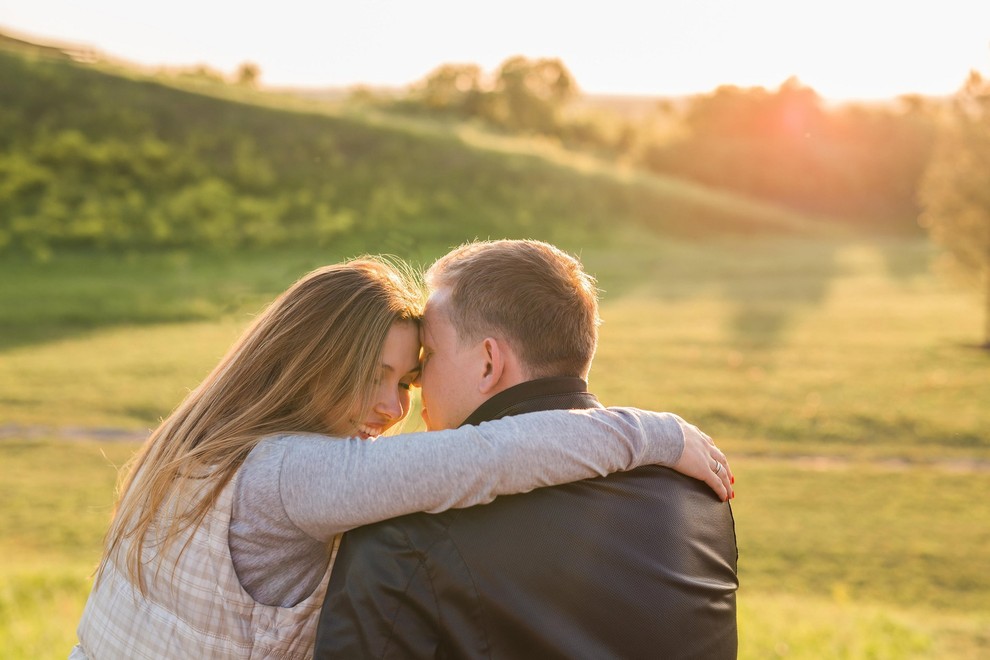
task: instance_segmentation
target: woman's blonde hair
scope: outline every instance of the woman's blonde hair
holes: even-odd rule
[[[167,545],[185,529],[199,525],[245,458],[264,436],[286,432],[343,435],[353,431],[351,419],[363,419],[371,402],[386,337],[393,322],[419,319],[424,295],[411,271],[396,260],[366,257],[345,263],[323,267],[305,275],[280,296],[251,325],[206,378],[153,433],[132,462],[120,486],[113,522],[107,533],[98,575],[130,538],[124,568],[143,592],[142,557],[145,538],[151,530]],[[190,483],[196,496],[188,500]],[[162,519],[160,512],[176,512]]]

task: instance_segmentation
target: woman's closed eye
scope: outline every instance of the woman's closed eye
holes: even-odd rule
[[[399,387],[405,390],[410,390],[412,386],[418,386],[419,384],[421,373],[421,368],[417,367],[405,375],[399,382]]]

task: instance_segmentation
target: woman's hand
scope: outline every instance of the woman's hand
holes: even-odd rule
[[[705,482],[715,491],[722,501],[726,501],[734,497],[733,483],[734,479],[726,457],[709,436],[694,425],[678,418],[684,437],[684,446],[680,457],[673,467],[678,472]]]

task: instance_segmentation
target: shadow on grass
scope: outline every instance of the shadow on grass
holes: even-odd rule
[[[843,247],[842,242],[805,239],[771,239],[682,243],[667,241],[644,242],[631,249],[592,258],[585,263],[598,274],[607,301],[614,301],[627,296],[644,296],[657,300],[674,303],[710,296],[724,299],[731,310],[727,327],[730,342],[739,348],[760,353],[777,346],[790,326],[808,310],[821,305],[827,296],[832,282],[840,272],[835,256]]]
[[[982,343],[962,343],[958,344],[959,347],[965,349],[980,352],[990,357],[990,340]]]
[[[297,278],[317,266],[341,260],[340,256],[311,249],[291,251],[245,252],[221,254],[179,252],[133,253],[122,256],[94,253],[70,253],[57,255],[52,261],[41,262],[25,257],[8,257],[0,263],[0,352],[22,347],[75,338],[112,327],[149,325],[218,319],[233,314],[248,314],[258,312]]]

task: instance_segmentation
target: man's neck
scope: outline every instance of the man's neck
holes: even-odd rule
[[[587,382],[577,377],[550,377],[529,380],[510,387],[492,396],[473,412],[462,425],[474,425],[508,416],[542,410],[602,407],[595,396],[587,391]]]

